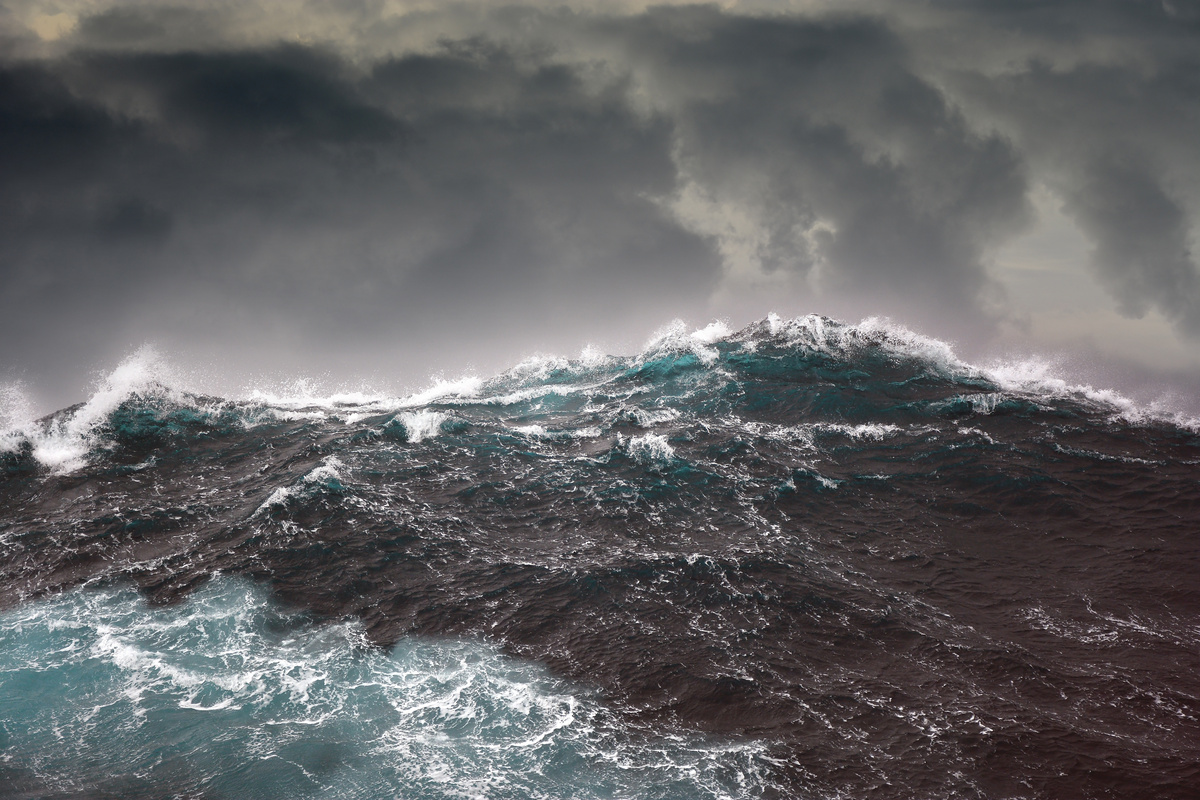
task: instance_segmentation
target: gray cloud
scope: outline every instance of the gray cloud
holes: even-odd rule
[[[1055,192],[1093,246],[1093,267],[1099,281],[1113,296],[1123,313],[1138,317],[1155,308],[1189,336],[1200,334],[1200,264],[1194,256],[1200,221],[1200,123],[1200,49],[1182,53],[1167,44],[1161,53],[1144,52],[1134,65],[1121,62],[1128,57],[1119,52],[1106,63],[1088,62],[1055,67],[1041,60],[1017,65],[997,77],[974,74],[958,79],[964,96],[1013,134],[1027,162]],[[1200,31],[1192,21],[1192,44],[1200,44]],[[1171,29],[1171,40],[1180,33]]]
[[[909,309],[931,303],[958,308],[976,317],[987,282],[982,260],[984,249],[1027,223],[1026,181],[1020,156],[1002,137],[975,132],[941,92],[910,70],[906,48],[882,23],[857,19],[825,21],[734,18],[704,8],[651,12],[652,32],[631,34],[684,99],[677,110],[682,173],[726,207],[735,206],[754,218],[755,256],[765,272],[793,271],[805,277],[820,269],[822,289],[874,297],[878,303],[897,297]]]
[[[631,112],[619,83],[585,87],[573,67],[520,58],[485,42],[459,42],[431,54],[390,59],[357,72],[340,59],[308,48],[287,47],[249,53],[80,55],[56,64],[11,69],[3,85],[7,159],[27,180],[5,184],[4,242],[6,357],[39,347],[27,334],[39,319],[57,315],[55,329],[83,327],[100,336],[120,336],[132,316],[167,334],[226,338],[228,330],[258,326],[289,330],[297,347],[310,340],[336,340],[348,347],[415,334],[432,318],[450,314],[472,321],[473,333],[515,318],[535,325],[603,315],[619,322],[655,296],[703,297],[718,264],[700,238],[680,228],[652,199],[674,186],[669,123]],[[39,343],[48,349],[68,346],[62,340]]]
[[[1120,302],[1122,312],[1140,317],[1153,305],[1193,334],[1200,333],[1200,280],[1188,241],[1188,226],[1183,210],[1144,169],[1108,161],[1089,164],[1083,171],[1079,183],[1071,186],[1066,209],[1075,216],[1095,244],[1094,262],[1101,280]]]
[[[310,5],[284,15],[250,4],[126,3],[40,11],[33,0],[0,16],[0,159],[0,363],[64,376],[148,338],[263,359],[281,353],[347,363],[345,352],[380,353],[438,334],[441,344],[399,366],[426,370],[453,347],[511,352],[560,340],[551,330],[637,338],[675,314],[705,316],[766,293],[783,312],[834,309],[893,314],[934,333],[980,339],[1016,309],[1006,302],[990,267],[995,252],[1036,221],[1030,191],[1047,186],[1093,247],[1092,272],[1124,314],[1159,311],[1187,337],[1200,333],[1200,275],[1195,256],[1200,219],[1200,14],[1180,3],[858,3],[796,13],[733,12],[706,6],[652,8],[426,5],[392,13],[379,4]]]

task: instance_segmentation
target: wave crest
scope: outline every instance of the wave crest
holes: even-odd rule
[[[0,386],[0,454],[28,460],[55,475],[76,471],[126,438],[151,437],[198,421],[251,428],[262,424],[335,421],[351,425],[374,415],[390,414],[410,445],[437,435],[447,419],[444,408],[489,408],[517,416],[620,407],[610,418],[580,420],[588,431],[629,420],[648,428],[696,404],[706,412],[721,406],[718,398],[742,391],[738,387],[811,377],[814,396],[829,393],[828,402],[817,396],[812,409],[836,415],[848,415],[844,390],[852,386],[859,396],[879,401],[862,413],[892,414],[886,399],[910,383],[920,384],[941,395],[928,408],[936,414],[990,415],[1000,410],[1061,409],[1074,416],[1098,415],[1125,424],[1168,423],[1192,431],[1200,430],[1200,422],[1161,405],[1143,406],[1115,391],[1070,382],[1057,374],[1052,362],[1035,360],[976,365],[961,360],[949,343],[875,316],[853,325],[815,314],[786,319],[774,313],[735,332],[722,320],[694,329],[677,319],[657,331],[638,354],[606,357],[589,347],[576,360],[544,355],[528,358],[496,377],[435,378],[426,388],[401,397],[360,390],[325,393],[304,379],[278,390],[253,388],[241,399],[209,398],[182,390],[178,375],[152,347],[141,347],[102,380],[87,401],[38,421],[29,420],[29,403],[19,384]],[[559,430],[571,427],[520,418],[514,424]]]

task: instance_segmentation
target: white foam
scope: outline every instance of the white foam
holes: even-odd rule
[[[772,336],[778,335],[783,328],[784,323],[780,316],[775,312],[773,311],[768,313],[767,318],[768,330]]]
[[[402,397],[365,390],[350,390],[327,391],[317,382],[304,377],[277,389],[253,388],[244,395],[248,402],[262,404],[266,413],[273,419],[286,421],[311,419],[318,420],[334,417],[350,425],[372,415],[393,412],[441,403],[452,404],[476,400],[484,381],[477,376],[466,376],[451,380],[437,377],[424,389]]]
[[[1154,421],[1164,421],[1194,432],[1200,432],[1200,419],[1190,417],[1162,404],[1154,403],[1144,406],[1114,390],[1096,388],[1087,384],[1074,384],[1056,374],[1058,367],[1053,361],[1036,358],[1014,361],[998,361],[980,370],[984,376],[1007,392],[1047,399],[1070,399],[1107,410],[1115,417],[1136,425]]]
[[[534,424],[525,426],[517,426],[513,429],[528,437],[536,439],[543,439],[548,438],[552,435],[548,433],[546,428],[541,425]]]
[[[509,370],[507,374],[529,380],[544,380],[554,372],[570,369],[571,365],[569,360],[561,356],[546,354],[534,354],[519,362]]]
[[[582,350],[579,357],[581,365],[589,369],[593,369],[597,367],[605,365],[611,358],[592,344],[588,344]]]
[[[441,432],[442,424],[450,417],[444,413],[426,409],[415,412],[405,412],[398,415],[395,419],[404,426],[408,441],[414,444],[436,436]]]
[[[690,352],[706,367],[714,366],[719,357],[719,352],[713,345],[728,338],[733,333],[724,321],[715,321],[703,328],[689,332],[686,323],[677,319],[659,329],[644,346],[638,359],[645,360],[667,352]]]
[[[310,378],[298,378],[280,386],[272,388],[254,387],[245,391],[244,398],[249,401],[263,404],[277,410],[292,409],[308,409],[319,408],[329,410],[346,407],[360,407],[395,403],[397,399],[388,395],[361,390],[350,391],[346,390],[327,391],[321,383]]]
[[[647,410],[636,406],[629,414],[633,422],[640,427],[651,427],[655,425],[676,420],[681,416],[680,412],[673,408],[667,407],[651,410]]]
[[[459,402],[480,403],[493,406],[502,406],[519,404],[543,397],[552,396],[565,396],[580,391],[581,387],[542,385],[484,398],[469,398]]]
[[[446,398],[472,398],[477,396],[483,381],[477,376],[465,376],[452,380],[448,380],[441,378],[436,378],[430,386],[423,390],[403,398],[400,402],[400,406],[407,408],[425,406]]]
[[[0,384],[0,453],[17,453],[28,439],[27,432],[34,420],[31,401],[26,393],[24,385],[19,382]]]
[[[891,424],[865,423],[852,425],[840,423],[812,423],[789,426],[776,426],[754,422],[740,423],[740,427],[753,435],[775,440],[798,443],[815,448],[815,435],[820,433],[829,434],[840,434],[855,440],[869,439],[876,441],[902,433],[905,429]]]
[[[481,641],[405,639],[388,652],[367,648],[361,625],[345,622],[317,627],[270,606],[263,591],[239,581],[219,577],[180,605],[147,609],[133,590],[76,590],[49,600],[26,604],[0,615],[0,671],[37,688],[46,700],[14,701],[5,714],[28,733],[15,740],[12,754],[37,775],[52,781],[63,774],[85,781],[185,766],[203,778],[206,790],[218,795],[259,796],[280,785],[279,759],[303,770],[296,754],[323,747],[347,755],[322,772],[305,770],[305,795],[329,797],[442,796],[485,797],[640,797],[675,783],[681,796],[723,798],[761,796],[771,745],[755,740],[717,740],[682,732],[651,737],[630,730],[600,706],[594,693],[555,678],[536,665],[512,659]],[[164,752],[164,737],[179,744]]]
[[[662,462],[667,462],[674,458],[675,452],[673,448],[669,443],[666,436],[652,433],[631,438],[628,447],[628,451],[633,458],[640,463],[651,464]]]
[[[965,436],[972,435],[981,438],[990,444],[996,444],[997,440],[995,439],[986,432],[976,427],[958,427],[957,432],[961,435]]]
[[[642,354],[653,353],[674,347],[682,349],[689,349],[686,344],[687,334],[687,325],[681,319],[675,319],[656,330],[642,348]]]
[[[851,425],[836,423],[815,423],[812,428],[818,431],[839,433],[855,440],[869,439],[877,441],[900,433],[903,429],[895,425],[876,423],[867,423]]]
[[[0,430],[8,430],[26,425],[34,420],[32,403],[26,391],[24,384],[19,382],[0,384]]]
[[[941,340],[919,334],[902,325],[882,317],[867,317],[855,325],[847,324],[818,315],[811,315],[783,321],[778,315],[770,314],[767,318],[767,327],[771,337],[782,338],[787,344],[811,347],[833,355],[848,355],[865,346],[879,347],[893,357],[914,359],[925,363],[943,374],[966,374],[979,372],[958,358],[951,344]]]
[[[835,479],[828,478],[815,471],[811,473],[816,480],[824,487],[830,489],[837,489],[841,482]]]
[[[284,421],[338,419],[347,424],[353,424],[369,416],[426,406],[432,404],[454,404],[477,399],[483,380],[475,376],[467,376],[452,380],[437,377],[424,389],[403,397],[363,390],[327,392],[317,383],[309,379],[299,379],[278,390],[255,388],[247,393],[246,398],[249,402],[263,404],[265,413],[272,419]]]
[[[695,341],[704,344],[710,345],[726,339],[734,333],[725,321],[718,320],[711,323],[705,327],[692,332],[689,336]]]
[[[291,486],[276,488],[256,510],[254,516],[264,513],[275,507],[284,507],[291,498],[309,496],[314,492],[334,484],[340,484],[345,481],[339,469],[344,469],[344,464],[334,456],[324,458],[321,465],[304,475],[301,479]]]
[[[289,421],[319,421],[327,419],[328,415],[323,411],[314,409],[310,410],[288,410],[284,409],[268,408],[267,410],[270,417],[275,420],[288,422]],[[253,427],[248,418],[244,418],[247,423],[247,427]],[[351,414],[350,417],[360,416],[357,414]]]
[[[974,413],[982,415],[991,415],[995,410],[1007,397],[1001,392],[990,392],[988,393],[977,393],[966,395],[960,395],[955,399],[964,400],[970,404]]]
[[[28,423],[20,433],[31,446],[33,458],[56,474],[68,473],[85,466],[89,452],[102,444],[98,430],[121,404],[137,396],[163,396],[173,402],[183,402],[183,394],[172,386],[177,382],[175,374],[153,347],[144,346],[124,360],[101,382],[85,404],[68,415],[51,421],[43,426]],[[13,436],[11,432],[7,438],[7,446],[12,447]]]
[[[862,336],[880,339],[884,347],[900,355],[915,358],[937,366],[944,372],[970,373],[976,371],[971,366],[960,360],[954,352],[952,345],[944,341],[916,333],[904,326],[882,317],[869,317],[850,329]]]
[[[1001,360],[982,366],[969,363],[958,358],[951,343],[917,333],[904,326],[882,317],[869,317],[853,326],[815,315],[786,320],[773,313],[767,316],[767,329],[772,337],[781,338],[788,344],[812,347],[836,355],[848,355],[865,345],[878,347],[896,357],[916,359],[938,373],[955,379],[982,380],[995,384],[1003,392],[1022,395],[1034,400],[1069,399],[1107,410],[1116,417],[1133,424],[1143,424],[1150,421],[1164,421],[1192,431],[1200,431],[1200,420],[1180,413],[1164,403],[1140,404],[1112,389],[1098,389],[1090,385],[1073,383],[1060,376],[1058,364],[1046,359]],[[977,413],[990,414],[1003,397],[993,392],[965,397]]]
[[[549,430],[538,424],[532,424],[523,426],[514,426],[513,430],[527,437],[539,440],[598,438],[602,432],[599,427],[591,426],[570,430]]]

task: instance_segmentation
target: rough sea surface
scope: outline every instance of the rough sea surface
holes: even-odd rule
[[[1067,384],[1027,364],[978,368],[961,362],[945,344],[874,319],[853,326],[814,316],[787,321],[774,316],[745,329],[668,327],[637,356],[532,359],[493,379],[441,382],[412,397],[256,395],[239,401],[186,394],[163,380],[145,355],[127,361],[83,404],[0,432],[0,798],[86,798],[1195,798],[1200,796],[1200,429],[1194,421],[1142,409],[1114,394]]]

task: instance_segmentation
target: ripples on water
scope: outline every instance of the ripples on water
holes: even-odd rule
[[[668,328],[638,356],[531,360],[491,380],[442,383],[409,398],[355,396],[222,400],[178,392],[137,358],[121,366],[87,403],[0,434],[4,482],[0,498],[0,782],[11,796],[185,796],[458,797],[1194,797],[1200,775],[1200,439],[1194,422],[1146,413],[1120,397],[1017,368],[979,369],[958,361],[946,345],[883,323],[771,318],[743,330]]]

